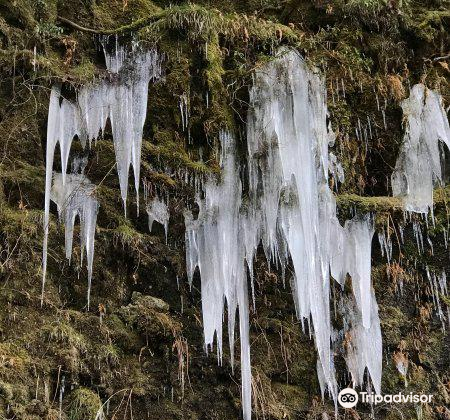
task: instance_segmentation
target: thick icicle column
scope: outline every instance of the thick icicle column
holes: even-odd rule
[[[316,72],[308,67],[302,58],[294,51],[282,51],[279,57],[260,70],[256,72],[254,85],[250,93],[251,107],[249,112],[247,136],[250,191],[260,214],[261,225],[259,229],[266,254],[273,260],[280,260],[283,265],[290,255],[295,272],[292,285],[298,316],[301,320],[312,321],[315,341],[319,356],[318,373],[322,384],[327,387],[336,400],[337,386],[331,349],[332,334],[329,303],[330,293],[330,268],[334,278],[343,285],[347,273],[351,275],[357,313],[356,321],[359,327],[354,329],[359,345],[355,359],[358,363],[357,369],[350,369],[355,384],[362,384],[361,372],[367,367],[376,391],[380,392],[382,355],[380,330],[377,308],[371,284],[371,242],[374,231],[371,216],[356,217],[342,228],[336,216],[336,203],[328,184],[329,162],[328,146],[334,143],[334,135],[327,123],[326,89],[323,82]],[[368,361],[363,355],[371,344],[374,357]]]

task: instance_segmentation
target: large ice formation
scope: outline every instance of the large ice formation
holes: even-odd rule
[[[83,147],[97,138],[105,129],[108,118],[111,124],[118,173],[122,198],[126,209],[129,169],[133,165],[137,203],[139,195],[139,182],[142,136],[147,107],[148,87],[150,80],[159,78],[161,71],[161,60],[159,54],[154,50],[143,52],[136,50],[129,53],[123,47],[117,46],[113,54],[105,53],[108,70],[113,74],[110,78],[82,87],[78,93],[75,102],[62,97],[60,86],[54,86],[51,91],[49,109],[47,131],[44,231],[43,258],[43,272],[42,291],[44,289],[47,267],[48,231],[50,208],[50,197],[54,158],[56,147],[59,142],[61,159],[61,182],[65,186],[67,169],[72,141],[76,136],[82,143]],[[124,68],[125,61],[128,65]]]
[[[374,231],[372,217],[368,215],[357,216],[342,226],[337,219],[335,199],[329,186],[329,145],[333,143],[334,136],[327,123],[326,91],[321,79],[295,51],[283,51],[278,57],[256,72],[250,94],[250,105],[247,123],[247,135],[248,199],[243,200],[235,142],[230,134],[222,134],[222,176],[219,182],[210,179],[203,186],[203,199],[198,198],[199,214],[195,220],[190,210],[185,212],[187,273],[191,283],[196,266],[200,270],[205,343],[209,349],[217,338],[219,361],[222,355],[222,324],[225,301],[228,308],[228,325],[231,353],[233,358],[235,312],[239,308],[243,405],[244,419],[249,420],[251,413],[251,382],[246,264],[251,282],[253,278],[253,261],[260,243],[268,260],[283,269],[291,259],[294,270],[292,286],[298,317],[310,325],[318,352],[318,374],[324,389],[328,389],[336,401],[337,389],[331,345],[333,340],[329,302],[330,298],[330,273],[343,286],[347,273],[352,277],[355,306],[348,324],[354,339],[346,358],[355,384],[360,384],[367,368],[376,391],[380,393],[382,356],[378,309],[371,283],[371,244]]]
[[[406,130],[403,144],[400,151],[392,177],[392,187],[394,196],[403,196],[405,209],[412,212],[421,213],[426,213],[433,208],[433,187],[442,180],[442,173],[440,141],[450,149],[450,127],[441,97],[437,92],[426,88],[423,84],[417,84],[411,89],[410,97],[402,102],[402,107],[406,123]]]

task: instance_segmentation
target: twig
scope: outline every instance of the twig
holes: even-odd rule
[[[4,267],[5,267],[11,257],[18,245],[23,235],[23,232],[22,232],[17,239],[15,244],[13,248],[9,254],[7,256],[6,260],[2,263],[0,263],[0,267],[2,271]]]
[[[57,16],[57,20],[77,30],[84,32],[102,35],[110,35],[119,33],[138,29],[151,23],[159,20],[164,17],[165,13],[164,11],[160,12],[155,14],[155,15],[139,19],[127,25],[125,25],[115,29],[95,29],[84,27],[68,19],[61,16]]]
[[[106,31],[91,29],[93,28],[87,28],[77,24],[77,23],[70,21],[70,20],[60,16],[57,16],[57,19],[61,22],[66,24],[77,30],[84,32],[92,33],[97,34],[104,34],[105,32]]]

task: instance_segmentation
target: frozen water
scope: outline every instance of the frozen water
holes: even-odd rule
[[[450,126],[442,102],[442,98],[437,92],[428,89],[422,84],[417,84],[411,89],[410,97],[402,102],[403,113],[407,121],[403,145],[400,151],[392,178],[392,187],[394,196],[403,196],[405,209],[412,212],[426,213],[433,208],[433,186],[442,181],[442,174],[441,159],[439,147],[439,141],[443,142],[450,149]]]
[[[446,274],[445,270],[438,274],[434,272],[430,272],[428,265],[426,268],[426,273],[430,286],[432,294],[433,304],[440,320],[442,325],[443,331],[446,326],[446,316],[448,325],[450,326],[450,309],[447,307],[447,314],[444,314],[443,307],[441,301],[441,297],[447,298],[448,294],[448,291]]]
[[[229,133],[221,133],[222,152],[221,157],[222,178],[220,182],[209,178],[204,185],[204,199],[198,198],[199,211],[198,218],[194,220],[191,212],[185,211],[186,239],[186,256],[188,277],[191,282],[195,268],[198,267],[201,275],[202,308],[205,346],[207,350],[212,349],[215,338],[217,342],[217,352],[220,363],[222,359],[222,323],[224,315],[224,302],[228,306],[228,326],[230,350],[233,361],[234,349],[234,331],[236,311],[239,307],[239,322],[241,357],[242,400],[244,419],[249,420],[251,416],[251,377],[250,358],[247,278],[244,262],[247,252],[251,253],[252,246],[250,241],[246,248],[241,239],[240,231],[241,183],[235,155],[235,140]],[[245,223],[246,227],[252,223]],[[254,259],[252,254],[249,260]]]
[[[159,197],[155,197],[147,204],[146,209],[148,214],[149,222],[149,231],[152,231],[153,222],[156,221],[164,226],[165,232],[166,241],[167,243],[168,225],[170,216],[167,204],[159,199]]]
[[[161,60],[157,52],[153,50],[134,54],[130,57],[130,63],[126,72],[121,70],[126,53],[123,51],[123,47],[116,47],[120,50],[107,61],[110,70],[115,73],[119,71],[119,76],[96,84],[83,87],[80,91],[78,97],[78,102],[86,127],[89,141],[98,138],[99,132],[104,131],[107,119],[111,121],[112,134],[113,138],[122,199],[126,207],[130,163],[133,167],[137,202],[139,197],[140,167],[143,128],[146,116],[148,96],[148,87],[150,80],[159,78],[161,74]]]
[[[373,289],[369,291],[372,301],[370,313],[370,328],[364,327],[361,312],[358,307],[350,302],[346,302],[341,309],[343,314],[346,350],[346,354],[345,359],[353,381],[356,386],[363,385],[365,369],[367,369],[370,375],[376,393],[381,394],[382,356],[382,341],[380,323],[378,312],[378,306],[375,300]]]
[[[95,187],[84,175],[76,174],[67,174],[64,181],[62,174],[55,174],[51,194],[51,198],[57,205],[59,217],[64,221],[65,227],[65,243],[66,257],[70,263],[72,251],[74,227],[77,216],[80,223],[81,257],[82,262],[84,250],[86,252],[88,273],[87,309],[90,305],[90,293],[93,269],[94,247],[94,242],[96,223],[99,205],[94,196]]]
[[[334,161],[329,162],[328,146],[334,144],[334,135],[327,123],[326,93],[323,81],[304,61],[296,52],[283,50],[279,57],[260,70],[256,71],[254,84],[250,92],[251,107],[249,111],[247,129],[249,178],[250,196],[261,213],[261,235],[264,248],[271,260],[286,261],[284,250],[288,250],[294,267],[293,292],[299,319],[313,320],[314,338],[319,357],[318,372],[321,381],[336,399],[337,386],[335,377],[333,358],[330,348],[331,335],[329,302],[330,290],[330,266],[333,275],[342,285],[348,272],[352,277],[353,289],[361,319],[361,331],[379,330],[379,319],[373,315],[376,308],[370,280],[371,248],[373,224],[369,215],[355,218],[342,227],[337,220],[335,199],[328,185],[328,172],[333,169]],[[378,371],[373,367],[369,373],[376,375],[371,379],[378,384]]]
[[[245,259],[252,279],[254,255],[260,242],[269,261],[284,268],[290,256],[294,270],[292,286],[297,313],[302,322],[312,320],[314,340],[318,351],[317,369],[322,391],[328,389],[336,401],[337,389],[331,345],[332,337],[329,302],[330,294],[330,272],[343,285],[347,273],[351,275],[356,304],[352,324],[357,345],[348,358],[350,371],[354,371],[358,381],[367,366],[376,390],[380,389],[381,367],[381,338],[377,306],[371,284],[370,271],[373,222],[370,215],[357,216],[342,227],[336,216],[336,204],[328,183],[328,171],[337,172],[335,159],[328,151],[328,146],[334,143],[334,135],[327,123],[327,110],[324,84],[317,74],[311,70],[296,52],[283,50],[277,58],[256,72],[250,94],[251,105],[248,115],[247,133],[248,199],[243,200],[234,140],[230,135],[222,134],[222,177],[220,182],[210,179],[203,185],[204,199],[198,198],[199,214],[195,220],[190,211],[185,211],[187,274],[191,283],[195,268],[200,268],[205,344],[209,349],[217,338],[219,361],[222,355],[222,336],[223,302],[227,302],[231,355],[233,353],[235,312],[239,308],[243,404],[244,418],[249,419],[251,404],[250,395],[251,381],[248,321],[248,304]],[[363,354],[365,350],[370,350],[369,357]]]
[[[65,183],[65,180],[71,145],[74,137],[81,135],[82,131],[81,117],[78,108],[71,102],[61,97],[61,90],[59,86],[53,86],[50,96],[47,131],[46,166],[45,194],[44,215],[44,232],[43,255],[43,267],[42,292],[41,303],[43,300],[43,294],[44,290],[47,266],[48,231],[49,227],[50,199],[51,188],[53,172],[53,165],[55,150],[58,142],[60,146],[60,150],[62,173],[62,182]]]
[[[383,231],[378,233],[378,237],[382,255],[384,257],[385,255],[388,262],[388,264],[390,264],[392,257],[392,241],[389,235],[386,238],[386,234],[383,229]]]
[[[49,107],[47,131],[45,198],[44,223],[43,263],[42,294],[44,290],[47,266],[48,231],[50,207],[50,197],[55,149],[59,142],[61,153],[62,183],[64,185],[72,142],[75,137],[79,138],[83,145],[96,139],[105,128],[108,118],[111,123],[121,194],[126,210],[129,171],[130,163],[133,167],[137,202],[139,208],[139,186],[142,134],[147,108],[148,85],[151,79],[158,79],[161,74],[161,58],[155,50],[144,52],[136,51],[128,56],[125,50],[116,44],[116,50],[112,55],[105,51],[107,65],[110,71],[119,74],[115,77],[82,87],[78,93],[77,100],[73,102],[61,97],[61,87],[55,85],[51,91]],[[127,71],[120,72],[127,57],[129,61]]]

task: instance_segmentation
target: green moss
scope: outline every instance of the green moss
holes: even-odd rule
[[[0,365],[0,373],[3,380],[8,381],[12,381],[24,375],[29,367],[31,362],[31,358],[29,354],[19,343],[13,342],[4,342],[0,344],[0,359],[4,361]]]
[[[140,22],[148,18],[148,16],[153,16],[162,10],[149,0],[129,0],[126,7],[123,0],[100,0],[93,3],[92,11],[96,22],[98,26],[97,29],[110,29],[118,26],[118,22],[134,22],[132,23],[123,25],[117,32],[123,32],[129,30],[129,28],[136,27],[137,22]]]
[[[183,242],[184,228],[180,202],[193,199],[194,194],[178,174],[187,171],[199,177],[218,174],[217,137],[224,127],[243,134],[252,71],[272,59],[271,53],[284,44],[298,48],[311,64],[326,72],[332,126],[337,135],[335,150],[344,166],[347,179],[336,198],[340,213],[377,212],[377,228],[403,220],[402,200],[388,196],[388,182],[402,137],[400,109],[388,85],[389,77],[398,77],[404,87],[425,77],[429,86],[440,86],[445,101],[449,102],[445,67],[430,61],[447,47],[443,36],[449,17],[440,2],[374,2],[370,0],[277,3],[269,0],[222,4],[216,0],[171,5],[161,0],[99,0],[47,1],[17,0],[1,5],[0,30],[0,152],[0,262],[2,266],[0,296],[0,329],[3,341],[0,345],[0,418],[9,406],[8,416],[23,419],[59,418],[59,409],[46,407],[43,382],[53,398],[63,372],[69,393],[63,404],[63,417],[89,420],[101,404],[98,395],[113,396],[110,401],[119,418],[124,417],[123,395],[130,398],[134,418],[147,418],[148,404],[160,418],[237,418],[239,414],[239,374],[233,377],[226,361],[218,368],[215,357],[204,357],[198,278],[190,291],[184,290],[185,262]],[[144,47],[156,47],[165,55],[163,80],[151,84],[142,155],[142,174],[158,191],[171,196],[170,244],[165,245],[163,235],[149,235],[143,205],[140,218],[136,216],[131,184],[127,219],[124,215],[115,166],[114,150],[109,128],[89,152],[88,176],[95,184],[100,206],[96,242],[91,312],[85,313],[85,269],[80,271],[79,246],[75,250],[71,268],[65,262],[62,229],[51,216],[49,274],[44,308],[39,306],[45,140],[49,88],[56,81],[64,83],[64,91],[106,75],[102,56],[92,41],[92,33],[79,32],[55,16],[59,15],[100,33],[119,34],[120,42],[128,43],[131,35]],[[255,263],[256,312],[251,312],[252,363],[258,415],[279,419],[334,416],[333,406],[318,403],[320,392],[315,370],[316,355],[313,342],[301,333],[288,287],[259,258]],[[432,301],[419,266],[425,264],[439,271],[448,256],[441,239],[447,223],[448,192],[435,191],[435,225],[427,231],[435,247],[435,257],[419,254],[407,228],[402,248],[405,276],[402,297],[396,295],[396,279],[387,276],[376,246],[373,250],[373,277],[382,325],[384,353],[383,388],[397,392],[405,384],[388,355],[404,340],[412,364],[409,382],[424,392],[434,388],[446,366],[447,351],[436,315],[418,320]],[[365,151],[354,135],[355,121],[370,115],[378,133]],[[389,412],[377,412],[380,418],[414,418],[415,410],[397,406]],[[186,96],[190,111],[188,129],[181,128],[179,99]],[[184,336],[190,363],[181,364],[174,342]],[[179,384],[180,365],[189,368],[190,386],[181,394]],[[386,108],[387,130],[376,104],[375,93]],[[153,295],[170,302],[170,309],[151,304]],[[346,97],[336,95],[336,82],[345,85]],[[343,371],[339,355],[335,362],[341,379]],[[82,153],[78,142],[74,142],[72,153]],[[76,42],[73,52],[64,43]],[[448,298],[442,295],[440,303],[449,305]],[[176,275],[180,281],[180,290],[176,289]],[[173,397],[163,390],[174,389]]]
[[[404,328],[408,321],[406,314],[397,306],[383,305],[380,309],[381,330],[383,331],[383,336],[385,344],[394,348],[399,344],[403,336],[403,332]]]
[[[344,194],[340,195],[337,195],[336,199],[338,207],[346,210],[350,210],[351,208],[355,208],[359,211],[364,212],[380,212],[398,210],[402,210],[403,208],[402,202],[399,198],[393,197],[367,197],[359,196],[355,194]]]
[[[139,294],[133,294],[134,298],[131,304],[119,309],[119,314],[126,324],[136,327],[142,333],[148,336],[172,337],[176,337],[179,333],[181,329],[181,325],[167,312],[168,306],[165,302],[151,297],[143,296]]]
[[[102,403],[99,396],[91,390],[86,388],[80,387],[71,392],[70,397],[70,401],[69,405],[68,416],[69,420],[95,420],[97,414],[102,408]]]
[[[336,201],[339,208],[347,211],[354,208],[362,212],[375,212],[379,213],[401,211],[403,210],[403,200],[399,197],[389,197],[361,196],[354,194],[338,194],[336,197]],[[450,187],[446,187],[445,189],[436,189],[434,192],[434,204],[440,206],[444,206],[448,205],[450,198]]]
[[[196,173],[209,173],[213,171],[217,172],[218,168],[218,164],[209,163],[207,166],[204,162],[192,160],[184,146],[183,142],[175,141],[175,137],[173,132],[168,130],[160,130],[155,134],[153,142],[148,141],[143,143],[143,153],[158,159],[160,159],[168,164],[189,169]],[[173,186],[176,182],[173,180],[166,180],[166,183]]]
[[[64,345],[68,347],[72,347],[76,349],[81,352],[85,352],[87,349],[87,345],[85,337],[80,333],[74,329],[74,327],[65,321],[61,320],[52,323],[49,325],[45,325],[41,328],[40,333],[44,340],[53,343],[53,345]]]
[[[0,397],[4,399],[7,403],[9,403],[13,400],[14,396],[13,391],[13,387],[11,384],[1,381],[0,382]]]
[[[85,84],[93,81],[95,76],[97,75],[98,71],[95,65],[89,60],[83,57],[81,63],[74,67],[70,69],[70,74],[76,83]]]
[[[304,413],[309,411],[311,401],[309,393],[296,385],[293,385],[285,383],[274,382],[272,385],[272,389],[275,396],[275,399],[278,403],[279,409],[276,419],[294,418],[299,413]]]

